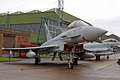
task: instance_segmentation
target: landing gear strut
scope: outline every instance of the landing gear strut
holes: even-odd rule
[[[63,53],[58,53],[58,57],[59,57],[60,61],[63,61],[62,56],[61,54]],[[53,62],[55,58],[57,54],[57,53],[54,53],[53,56],[52,60]]]
[[[100,60],[100,56],[96,56],[96,60]]]
[[[77,58],[73,58],[73,65],[78,65],[78,58],[76,57]]]
[[[63,61],[62,56],[61,54],[63,53],[58,53],[58,54],[60,61]]]
[[[38,54],[36,54],[35,60],[35,64],[38,65],[40,61],[40,55]]]
[[[71,52],[69,55],[70,59],[68,59],[68,64],[70,69],[73,69],[73,54]]]

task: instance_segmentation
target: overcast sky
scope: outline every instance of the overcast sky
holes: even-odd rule
[[[69,13],[77,17],[89,22],[95,26],[105,29],[109,31],[108,34],[115,34],[119,36],[120,36],[120,0],[64,0],[64,11]],[[9,11],[10,13],[18,11],[22,11],[25,12],[37,9],[42,11],[47,10],[53,8],[57,8],[58,6],[58,0],[0,0],[0,13],[6,12]]]

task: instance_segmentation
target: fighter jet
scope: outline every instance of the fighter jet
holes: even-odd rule
[[[114,54],[112,48],[111,49],[110,44],[106,43],[100,43],[94,42],[92,43],[85,43],[83,46],[83,47],[85,51],[85,52],[89,53],[93,53],[96,57],[96,60],[100,60],[100,56],[108,56],[105,58],[109,59],[109,55],[110,55]]]
[[[110,39],[103,40],[102,42],[109,45],[112,50],[114,53],[118,53],[120,50],[120,42],[117,40],[113,38],[108,38]]]
[[[26,52],[26,56],[28,57],[35,58],[35,64],[37,64],[41,61],[40,58],[40,54],[41,52],[52,53],[56,54],[56,53],[60,54],[64,54],[64,53],[69,55],[68,64],[70,69],[73,69],[73,62],[75,54],[80,53],[82,50],[81,45],[83,43],[87,41],[87,42],[95,40],[106,33],[107,33],[107,31],[103,29],[98,28],[93,26],[90,26],[84,22],[79,20],[73,22],[67,27],[69,28],[57,36],[53,38],[51,36],[47,26],[45,26],[47,34],[47,38],[48,38],[50,39],[46,39],[48,40],[40,46],[39,47],[35,47],[19,48],[3,48],[1,49],[7,51],[22,52]],[[81,44],[77,44],[80,43],[81,43]],[[90,55],[89,53],[88,55]],[[92,55],[93,57],[93,54]]]
[[[113,38],[108,38],[110,39],[103,40],[102,42],[110,45],[111,49],[112,48],[120,47],[120,42],[117,40]]]
[[[103,43],[96,43],[98,42],[90,43],[85,43],[83,47],[86,52],[92,53],[96,56],[96,60],[100,60],[100,56],[108,56],[105,58],[109,59],[109,55],[110,55],[114,54],[118,52],[120,47],[120,42],[117,40],[113,38],[111,38],[101,41]]]

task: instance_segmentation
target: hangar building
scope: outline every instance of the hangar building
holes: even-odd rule
[[[64,30],[65,30],[70,23],[76,20],[81,20],[83,22],[87,23],[88,25],[92,25],[91,24],[70,14],[63,11],[61,11],[62,15],[59,14],[59,10],[56,8],[55,8],[43,12],[38,10],[35,10],[24,13],[24,12],[19,11],[12,13],[1,13],[0,16],[0,57],[3,53],[1,49],[3,47],[21,47],[22,45],[26,45],[39,43],[40,44],[46,41],[46,36],[44,28],[44,24],[46,23],[49,29],[52,36],[53,37],[57,36],[59,34]],[[17,56],[19,55],[15,55],[13,56]],[[4,52],[5,54],[7,53],[5,52]]]
[[[63,11],[61,11],[63,16],[62,18],[58,13],[58,9],[55,8],[53,9],[42,12],[38,10],[35,10],[25,13],[19,11],[14,13],[9,14],[3,13],[0,14],[0,28],[5,28],[9,29],[22,31],[25,32],[29,32],[30,34],[30,43],[41,43],[45,41],[46,41],[45,33],[44,28],[44,23],[47,23],[49,29],[51,33],[52,37],[54,37],[59,34],[60,34],[62,30],[66,29],[66,28],[69,24],[75,20],[79,20],[83,21],[88,24],[91,25],[91,24],[74,16],[70,14]],[[60,27],[61,26],[63,27]]]

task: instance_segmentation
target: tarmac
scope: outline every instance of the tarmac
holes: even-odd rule
[[[69,69],[67,62],[68,61],[64,61],[60,62],[59,59],[56,58],[55,61],[51,61],[51,59],[49,58],[43,58],[41,63],[38,65],[34,65],[34,59],[21,59],[21,61],[7,62],[0,62],[0,80],[120,80],[120,65],[119,65],[116,63],[118,58],[120,58],[120,54],[115,54],[117,55],[111,55],[109,60],[105,59],[103,59],[99,61],[95,61],[94,59],[89,59],[86,61],[79,61],[79,65],[74,66],[74,68],[73,69]]]

